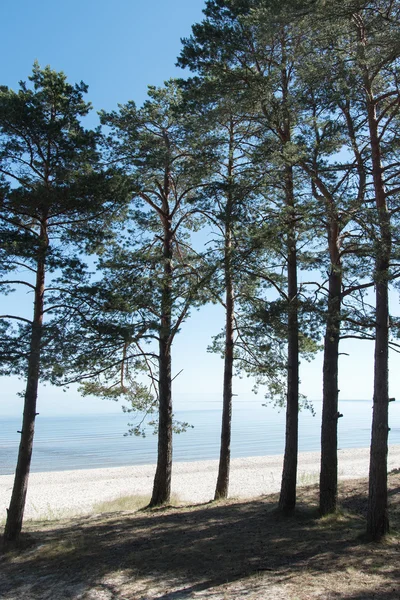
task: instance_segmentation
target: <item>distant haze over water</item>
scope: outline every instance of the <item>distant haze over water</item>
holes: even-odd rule
[[[109,414],[48,417],[40,415],[37,420],[32,466],[32,472],[70,470],[156,463],[157,438],[149,431],[145,439],[123,435],[129,430],[127,423],[133,421],[133,415],[122,414]],[[258,401],[247,404],[241,401],[233,411],[232,457],[240,457],[282,454],[284,450],[285,411],[270,406],[264,407]],[[193,461],[219,458],[221,411],[210,407],[210,410],[198,410],[176,411],[175,419],[189,423],[195,427],[174,436],[174,461]],[[360,447],[369,447],[372,409],[372,401],[340,401],[340,411],[344,416],[339,419],[339,448]],[[0,417],[0,474],[12,474],[15,469],[18,448],[21,419],[13,417]],[[306,410],[300,412],[299,451],[318,451],[320,447],[321,402],[313,402],[316,417]],[[393,401],[390,405],[390,425],[389,444],[400,444],[400,403]]]

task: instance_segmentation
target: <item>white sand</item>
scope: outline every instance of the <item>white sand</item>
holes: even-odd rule
[[[39,473],[30,474],[25,518],[53,518],[90,513],[95,503],[128,495],[151,495],[155,465]],[[283,456],[271,456],[234,459],[231,464],[230,497],[248,498],[279,491]],[[173,470],[172,490],[182,502],[203,502],[213,499],[218,467],[218,460],[185,463],[175,463]],[[368,476],[369,460],[369,448],[339,450],[339,479],[348,479]],[[320,454],[316,452],[307,452],[299,454],[298,481],[299,485],[307,485],[318,481]],[[0,515],[5,516],[6,508],[9,504],[13,480],[13,475],[0,476]],[[400,444],[389,447],[388,470],[400,467]]]

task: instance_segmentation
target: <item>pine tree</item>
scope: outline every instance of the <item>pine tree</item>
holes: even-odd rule
[[[293,131],[297,124],[296,102],[295,97],[296,79],[294,64],[298,45],[301,40],[301,31],[295,31],[291,26],[285,11],[280,11],[269,3],[243,2],[213,2],[209,1],[205,10],[206,19],[193,27],[193,35],[185,41],[179,61],[180,66],[188,66],[202,75],[219,78],[227,95],[234,89],[246,90],[249,97],[258,99],[258,118],[262,118],[266,138],[274,137],[277,159],[274,169],[279,168],[283,186],[285,222],[287,285],[287,330],[286,337],[288,346],[287,371],[287,408],[286,445],[280,504],[282,510],[291,511],[295,506],[297,462],[299,394],[299,353],[297,232],[297,204],[294,180]]]
[[[388,373],[389,331],[389,302],[388,293],[392,250],[391,215],[390,207],[396,199],[397,193],[389,182],[389,188],[386,182],[392,180],[394,175],[391,166],[394,157],[390,148],[390,141],[393,135],[390,125],[399,108],[400,95],[397,84],[400,64],[400,39],[397,26],[400,10],[398,3],[387,2],[383,18],[378,14],[371,18],[368,10],[360,10],[353,13],[352,18],[357,37],[355,63],[359,69],[365,105],[371,156],[372,178],[378,228],[375,251],[375,263],[376,315],[373,415],[369,483],[369,502],[367,520],[367,533],[374,540],[380,539],[389,529],[387,506],[387,463],[389,386]],[[395,166],[396,179],[399,171]]]
[[[132,201],[130,220],[122,231],[119,246],[105,263],[118,296],[139,295],[127,302],[129,316],[129,304],[136,306],[143,324],[142,336],[156,339],[159,348],[143,352],[143,358],[153,384],[158,404],[158,450],[157,465],[150,507],[169,503],[171,489],[173,414],[172,401],[172,346],[175,337],[189,313],[190,308],[201,301],[201,292],[208,275],[201,274],[198,257],[191,248],[187,233],[192,227],[196,228],[196,203],[210,159],[197,137],[195,129],[181,109],[180,94],[175,81],[168,81],[164,88],[149,87],[149,98],[139,110],[132,101],[119,109],[119,113],[102,114],[102,122],[110,128],[109,144],[112,158],[121,165],[130,181]]]
[[[363,212],[359,211],[356,218],[373,245],[375,297],[375,354],[373,416],[371,447],[368,521],[367,530],[370,538],[377,540],[388,531],[389,524],[387,510],[387,462],[389,383],[388,374],[389,330],[389,283],[392,277],[390,264],[395,254],[393,243],[393,227],[397,212],[398,194],[396,183],[399,173],[398,167],[397,126],[399,103],[398,79],[400,50],[398,24],[400,5],[396,2],[372,2],[359,2],[331,3],[327,5],[318,5],[321,34],[321,44],[326,48],[330,43],[336,72],[340,70],[340,85],[337,91],[342,94],[341,104],[351,101],[351,110],[348,114],[349,133],[357,140],[358,147],[363,149],[361,157],[367,174],[365,185],[365,207]],[[360,126],[351,133],[351,123],[357,120]],[[375,205],[375,212],[371,211],[371,205]]]
[[[363,254],[360,229],[353,220],[354,214],[362,206],[365,192],[365,167],[356,139],[346,135],[346,123],[351,117],[348,111],[348,101],[342,105],[343,113],[332,113],[332,102],[325,97],[317,99],[316,88],[306,91],[306,103],[310,114],[303,127],[309,149],[306,154],[309,158],[299,162],[310,178],[311,191],[316,202],[312,209],[317,237],[321,237],[321,229],[325,233],[324,247],[319,253],[323,268],[322,279],[327,273],[327,281],[318,282],[318,289],[326,294],[326,323],[324,341],[321,447],[320,494],[320,511],[323,515],[335,511],[337,507],[338,458],[337,453],[338,419],[342,416],[338,409],[339,346],[343,319],[347,318],[347,328],[350,318],[354,324],[356,316],[349,309],[343,310],[343,303],[346,297],[370,286],[371,282],[359,283],[354,268],[354,258]],[[332,155],[341,151],[346,153],[345,162],[332,161]],[[347,259],[353,254],[353,260]]]
[[[61,306],[69,303],[63,293],[71,293],[74,286],[85,278],[85,267],[80,255],[89,239],[94,240],[104,221],[100,215],[112,207],[112,195],[109,177],[98,168],[97,134],[82,127],[81,120],[91,108],[83,99],[88,87],[82,82],[74,86],[68,83],[65,75],[35,64],[29,80],[31,85],[21,82],[19,92],[3,87],[0,92],[0,170],[4,184],[0,213],[2,234],[1,251],[2,289],[9,292],[18,287],[31,291],[33,296],[33,318],[16,313],[2,315],[0,354],[3,374],[14,373],[26,378],[23,419],[17,466],[11,500],[7,515],[4,538],[6,544],[17,540],[21,530],[32,454],[39,380],[53,380],[58,369],[57,361],[51,350],[54,338],[63,339],[65,320],[71,318],[70,307],[63,312]],[[64,278],[70,282],[61,295],[55,281]],[[58,318],[52,318],[52,310],[58,310]]]
[[[219,353],[224,361],[220,459],[214,499],[227,498],[229,486],[232,407],[234,372],[241,369],[247,353],[247,359],[252,360],[244,347],[240,353],[241,333],[238,323],[240,318],[242,292],[248,287],[248,273],[254,254],[259,254],[258,244],[254,248],[247,229],[254,218],[255,211],[260,210],[258,189],[263,179],[262,169],[252,161],[253,148],[259,127],[252,117],[248,106],[240,94],[221,96],[220,82],[216,79],[204,79],[194,78],[184,83],[186,107],[198,116],[198,122],[203,126],[197,130],[204,146],[212,147],[215,157],[198,207],[206,218],[205,227],[210,230],[208,248],[206,257],[212,276],[209,285],[209,296],[212,301],[218,300],[225,309],[225,322],[222,332],[215,337],[210,350]]]

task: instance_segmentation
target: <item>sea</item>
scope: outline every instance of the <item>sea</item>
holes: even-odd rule
[[[34,446],[31,471],[36,472],[91,469],[156,463],[157,437],[150,428],[145,438],[127,435],[132,416],[122,413],[64,416],[37,416]],[[232,437],[231,450],[232,458],[282,454],[284,450],[285,410],[252,402],[247,405],[243,403],[233,410]],[[176,411],[174,419],[188,423],[192,426],[182,433],[174,434],[174,461],[195,461],[219,458],[221,410],[216,408],[205,410],[194,410]],[[339,419],[339,448],[369,447],[372,410],[372,402],[365,400],[342,400],[339,407],[343,417]],[[18,448],[21,418],[0,416],[0,475],[14,473]],[[321,401],[313,402],[314,414],[307,410],[301,410],[299,417],[299,452],[320,450]],[[390,402],[390,425],[389,444],[400,444],[400,402]]]

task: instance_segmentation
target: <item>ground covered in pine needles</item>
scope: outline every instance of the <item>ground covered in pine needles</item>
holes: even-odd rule
[[[298,508],[292,517],[284,517],[276,511],[276,494],[248,501],[233,501],[132,512],[106,513],[66,520],[27,523],[20,548],[0,557],[0,597],[4,600],[129,600],[239,599],[248,600],[338,600],[400,600],[400,470],[389,474],[391,534],[380,544],[367,543],[364,537],[367,488],[367,480],[347,481],[340,485],[341,509],[336,516],[319,518],[317,512],[317,486],[300,488]]]

